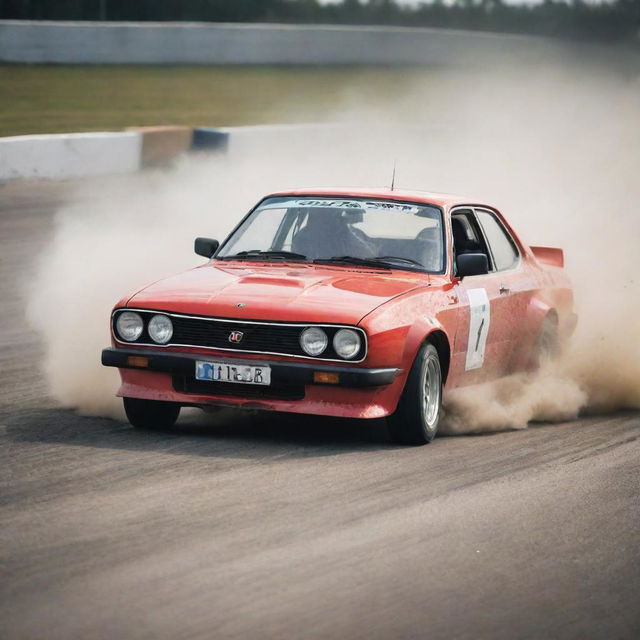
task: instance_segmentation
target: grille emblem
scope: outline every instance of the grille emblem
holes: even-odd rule
[[[243,332],[235,330],[229,334],[228,341],[232,343],[240,343],[243,338]]]

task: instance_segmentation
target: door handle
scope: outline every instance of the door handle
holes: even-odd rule
[[[510,293],[510,289],[504,285],[501,285],[499,289],[499,293],[502,295],[505,295]]]

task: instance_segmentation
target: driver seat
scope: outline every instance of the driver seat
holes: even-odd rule
[[[344,256],[367,257],[374,254],[368,244],[355,234],[341,215],[339,211],[313,211],[308,214],[307,224],[292,238],[292,251],[306,256],[310,259],[325,258],[336,256]]]

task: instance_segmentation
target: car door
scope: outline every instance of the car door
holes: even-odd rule
[[[491,255],[493,272],[499,283],[499,303],[500,311],[507,319],[503,327],[504,333],[510,337],[511,349],[505,354],[504,373],[510,373],[514,367],[513,354],[518,344],[526,337],[523,332],[527,330],[526,316],[532,296],[537,285],[527,265],[522,259],[520,250],[515,240],[495,212],[477,207],[475,213]]]
[[[454,348],[459,364],[462,384],[475,384],[496,378],[508,372],[508,365],[513,347],[513,324],[503,275],[498,268],[488,243],[488,237],[480,226],[474,208],[456,209],[452,213],[454,257],[462,253],[485,253],[489,266],[489,273],[465,277],[456,284],[456,291],[460,304],[460,313]]]

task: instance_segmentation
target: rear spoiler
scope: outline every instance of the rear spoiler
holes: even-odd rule
[[[530,246],[531,250],[538,261],[551,266],[564,267],[564,257],[563,250],[559,248],[536,246]]]

